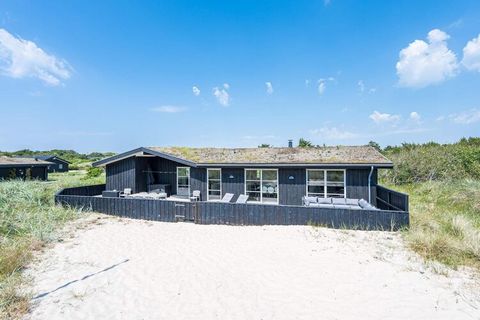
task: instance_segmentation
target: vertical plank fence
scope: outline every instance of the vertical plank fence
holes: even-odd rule
[[[200,224],[253,225],[316,225],[334,228],[339,228],[369,230],[383,230],[394,231],[409,225],[408,196],[382,187],[379,197],[386,197],[384,206],[389,207],[378,210],[363,210],[296,206],[255,204],[244,204],[209,202],[191,202],[129,198],[108,198],[99,196],[105,188],[105,184],[92,186],[62,189],[55,196],[56,203],[121,217],[168,222],[175,222],[179,220],[191,221]],[[407,210],[397,210],[406,205]]]

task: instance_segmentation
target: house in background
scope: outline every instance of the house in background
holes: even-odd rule
[[[162,190],[170,197],[189,198],[194,190],[200,191],[200,201],[218,201],[227,193],[235,194],[234,201],[242,194],[248,195],[248,203],[287,205],[302,205],[302,197],[366,199],[376,207],[377,172],[379,168],[392,168],[394,164],[371,146],[335,146],[304,148],[293,147],[279,148],[194,148],[172,147],[142,147],[95,162],[93,166],[104,166],[106,170],[106,190],[123,190],[128,187],[133,193],[148,192],[152,190]]]
[[[17,179],[22,179],[24,180],[29,179],[48,180],[48,167],[54,164],[53,163],[45,161],[39,159],[29,158],[16,158],[1,156],[0,159],[0,180]]]
[[[55,155],[36,155],[32,156],[27,157],[45,161],[52,163],[51,164],[48,169],[49,174],[50,173],[57,172],[68,172],[69,170],[69,166],[70,162]]]

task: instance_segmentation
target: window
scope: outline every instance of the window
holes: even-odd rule
[[[221,176],[221,169],[207,169],[207,201],[214,200],[219,200],[222,198],[221,185],[222,181]]]
[[[328,197],[336,197],[345,198],[345,170],[327,170],[311,169],[307,169],[306,176],[307,196]]]
[[[58,167],[60,170],[63,169],[63,164],[59,164]]]
[[[278,170],[274,169],[245,169],[245,194],[249,196],[248,200],[252,202],[273,203],[278,203]]]
[[[188,167],[177,167],[177,195],[182,196],[190,196],[190,168]]]

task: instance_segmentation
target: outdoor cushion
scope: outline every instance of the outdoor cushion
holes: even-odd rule
[[[347,203],[345,204],[350,205],[358,206],[358,203],[359,199],[348,199],[347,197],[346,202]]]
[[[368,202],[366,200],[362,199],[361,198],[358,202],[358,204],[361,208],[365,208],[368,204]]]
[[[332,203],[335,205],[345,205],[346,203],[345,198],[332,198]]]
[[[304,199],[305,204],[314,203],[318,202],[317,201],[317,197],[309,196],[305,196]]]
[[[314,203],[310,204],[310,207],[327,208],[331,208],[332,209],[335,207],[331,204],[323,204],[317,203]]]
[[[320,196],[317,200],[318,203],[323,204],[330,204],[332,203],[332,199],[330,198],[320,198]]]
[[[334,208],[339,209],[350,209],[351,207],[351,206],[343,204],[336,204],[335,203]]]

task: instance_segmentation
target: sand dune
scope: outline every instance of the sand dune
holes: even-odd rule
[[[465,272],[426,267],[411,253],[405,249],[398,234],[383,232],[346,231],[298,226],[237,227],[227,226],[205,226],[183,223],[166,223],[102,217],[45,252],[28,272],[33,276],[34,306],[27,319],[367,319],[480,319],[480,303],[474,289],[477,280]]]

